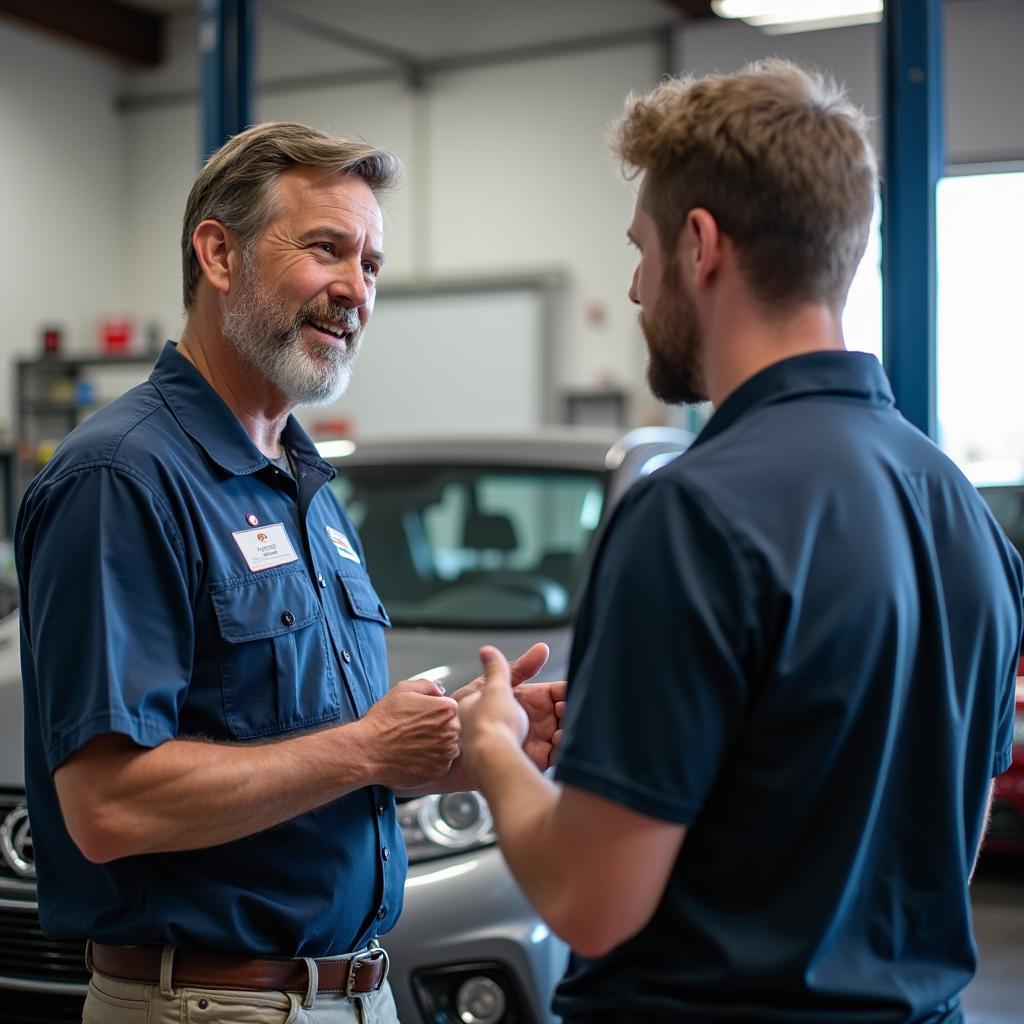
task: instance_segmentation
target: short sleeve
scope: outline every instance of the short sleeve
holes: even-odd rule
[[[179,709],[191,675],[194,639],[190,593],[179,534],[162,499],[131,469],[101,465],[74,471],[30,492],[19,519],[18,556],[22,590],[22,661],[27,700],[35,703],[41,743],[51,772],[90,739],[107,732],[123,733],[142,746],[154,746],[176,735]]]
[[[604,536],[578,620],[571,662],[564,738],[559,748],[556,777],[653,817],[685,824],[691,823],[705,800],[738,726],[747,692],[743,655],[751,604],[745,566],[736,544],[706,499],[672,478],[655,477],[638,484],[624,499]]]

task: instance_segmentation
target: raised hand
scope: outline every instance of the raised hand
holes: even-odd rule
[[[460,702],[459,709],[464,739],[464,752],[472,767],[474,744],[479,745],[488,729],[501,728],[507,729],[517,744],[523,744],[527,740],[529,725],[528,715],[516,698],[510,674],[510,666],[500,651],[492,647],[483,647],[480,654],[485,669],[482,684]]]

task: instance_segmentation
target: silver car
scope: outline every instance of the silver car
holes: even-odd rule
[[[449,693],[478,675],[480,644],[492,642],[514,657],[538,639],[550,644],[551,657],[540,679],[565,677],[571,622],[597,538],[611,508],[630,484],[680,454],[693,437],[672,428],[642,428],[623,436],[564,428],[513,437],[326,442],[319,448],[339,471],[333,484],[363,539],[367,567],[393,623],[388,638],[390,679],[424,676],[443,682]],[[495,845],[489,810],[479,794],[470,792],[413,799],[399,804],[399,814],[410,858],[403,915],[383,943],[391,955],[391,983],[405,1024],[538,1024],[556,1021],[549,1009],[551,994],[564,969],[567,949],[536,916],[509,874]],[[17,614],[0,621],[0,1024],[79,1022],[86,981],[82,942],[52,941],[42,935],[36,913],[31,834],[24,800]]]

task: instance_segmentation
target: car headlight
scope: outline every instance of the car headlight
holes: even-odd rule
[[[482,795],[474,791],[432,795],[412,799],[399,805],[398,817],[411,863],[425,861],[494,844],[495,838],[492,817],[488,806]]]

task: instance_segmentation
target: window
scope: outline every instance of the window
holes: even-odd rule
[[[865,252],[851,285],[842,317],[844,338],[849,349],[871,353],[882,361],[882,298],[880,205],[877,200]]]
[[[1024,259],[1020,253],[1024,231],[1024,173],[1009,172],[952,176],[940,181],[937,198],[937,370],[938,386],[937,407],[940,445],[977,484],[1024,480],[1024,416],[1021,411],[1021,393],[1024,380]]]

